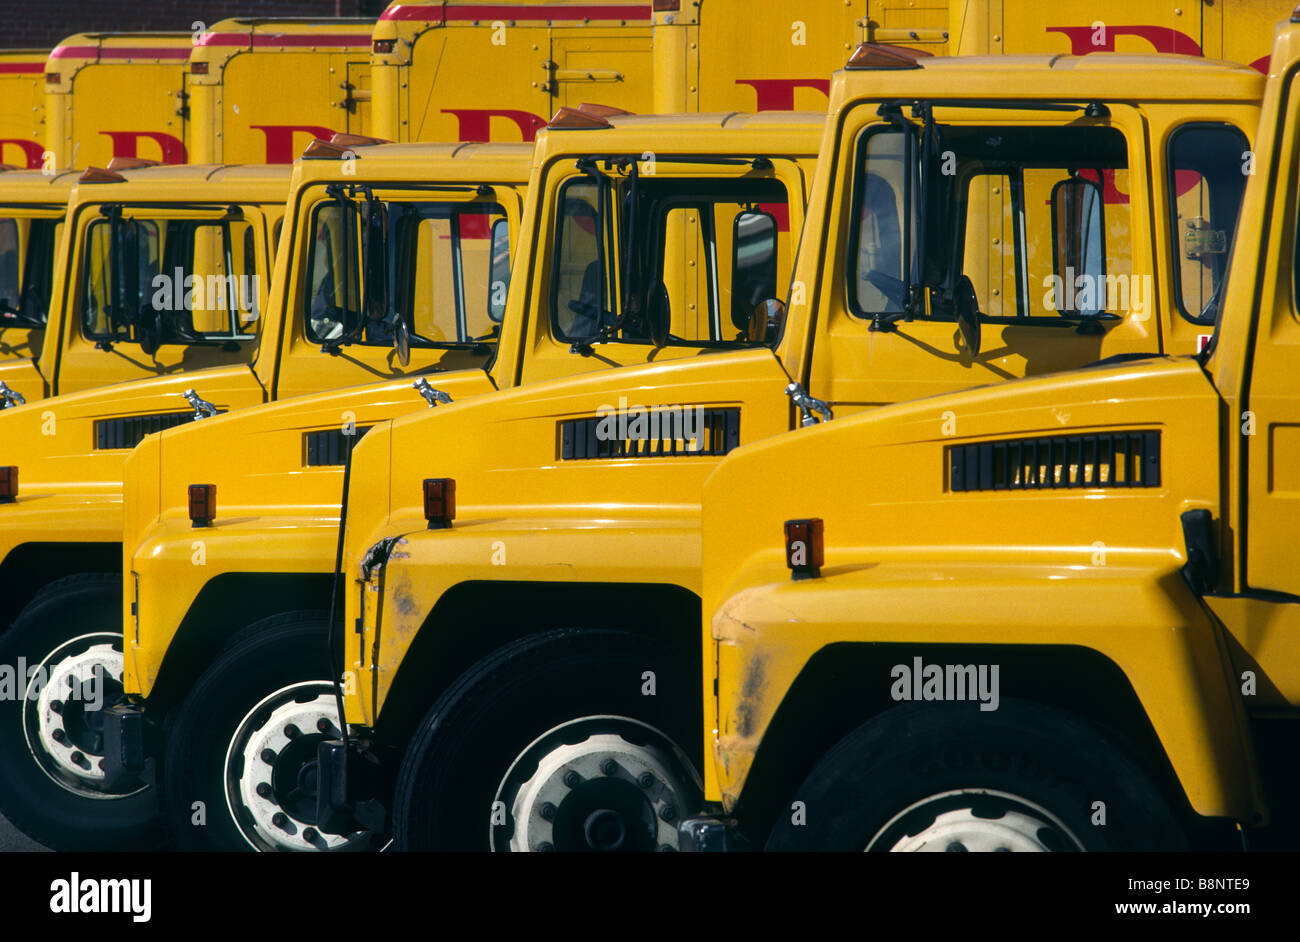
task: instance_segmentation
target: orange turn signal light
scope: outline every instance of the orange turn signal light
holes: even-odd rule
[[[190,73],[196,75],[207,75],[209,72],[209,63],[205,61],[190,62]]]
[[[386,40],[374,40],[372,44],[372,50],[374,54],[389,54],[393,52],[395,45],[395,40],[388,39]]]
[[[18,487],[18,466],[2,466],[0,470],[0,503],[12,503],[16,499]]]
[[[784,525],[786,560],[795,580],[817,578],[824,561],[823,550],[823,520],[819,518],[787,520]]]
[[[423,486],[424,514],[428,523],[428,529],[449,528],[455,517],[455,479],[424,479]]]
[[[927,51],[900,46],[887,45],[865,42],[859,45],[846,63],[846,69],[861,70],[915,69],[920,67],[919,58],[932,57]]]
[[[210,526],[215,519],[216,503],[216,486],[212,484],[193,484],[188,486],[188,498],[189,514],[193,528]]]

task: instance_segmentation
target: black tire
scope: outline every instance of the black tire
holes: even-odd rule
[[[315,831],[314,790],[301,788],[298,771],[313,774],[316,742],[339,737],[327,656],[328,620],[324,612],[306,611],[277,615],[255,623],[233,637],[174,712],[164,752],[163,807],[168,829],[179,849],[228,851],[325,850],[338,839]],[[246,731],[240,742],[254,742],[274,729],[266,723],[276,708],[291,709],[294,702],[305,703],[303,727],[291,741],[277,742],[275,762],[253,767],[251,776],[244,776],[243,748],[233,748],[234,766],[227,764],[233,738]],[[240,783],[253,790],[259,779],[273,791],[261,801],[242,791]],[[266,699],[288,688],[294,689],[251,715]],[[372,840],[357,840],[348,849],[370,849]],[[284,825],[271,824],[275,812],[286,814]],[[327,728],[322,732],[314,724],[323,719]]]
[[[1186,837],[1176,814],[1143,769],[1132,760],[1119,738],[1085,720],[1051,707],[1004,698],[996,711],[980,712],[971,704],[910,704],[891,710],[860,726],[825,754],[782,810],[766,847],[770,850],[862,850],[917,849],[919,841],[945,841],[944,850],[978,849],[988,835],[978,833],[971,848],[931,827],[937,814],[948,812],[1011,826],[1014,821],[1046,820],[1051,825],[1035,832],[1041,844],[1052,850],[1114,851],[1186,849]],[[1105,825],[1093,824],[1096,801],[1104,804]],[[950,794],[961,790],[986,790],[994,795]],[[1005,849],[1000,836],[984,849]]]
[[[590,733],[615,732],[642,747],[651,743],[657,756],[671,758],[660,767],[671,769],[676,789],[667,788],[668,779],[656,780],[644,796],[632,794],[634,761],[604,780],[591,776],[591,787],[622,789],[632,803],[642,801],[658,816],[671,801],[673,808],[665,822],[699,809],[675,806],[698,803],[698,767],[701,735],[699,677],[660,643],[647,637],[606,630],[563,629],[517,640],[477,663],[442,694],[419,726],[400,769],[394,805],[394,842],[398,850],[480,850],[505,849],[516,822],[493,820],[495,801],[508,771],[526,776],[537,765],[519,758],[553,729],[584,717]],[[666,830],[639,816],[632,834],[617,849],[661,849]],[[654,671],[655,695],[645,695],[645,671]],[[555,849],[589,849],[557,838]],[[662,735],[658,737],[636,724],[645,724]]]
[[[52,705],[59,710],[57,721],[47,714],[40,699],[26,697],[27,679],[14,677],[16,689],[0,698],[0,811],[13,825],[33,839],[56,850],[133,851],[158,848],[163,838],[156,790],[142,782],[133,782],[116,797],[90,777],[103,757],[101,711],[91,709],[94,687],[83,687],[86,696],[73,695]],[[0,637],[0,665],[17,674],[22,663],[25,673],[60,652],[38,675],[44,680],[56,676],[57,665],[91,649],[108,645],[120,655],[123,649],[121,575],[110,574],[80,574],[59,579],[41,590]],[[120,675],[104,680],[103,708],[121,700]],[[64,737],[65,748],[56,751],[42,733],[52,731]],[[66,762],[79,756],[88,775],[82,777]]]

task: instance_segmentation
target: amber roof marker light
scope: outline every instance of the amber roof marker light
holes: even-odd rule
[[[900,46],[894,46],[865,42],[857,47],[847,62],[845,68],[849,70],[897,70],[921,68],[920,58],[931,58],[932,54],[923,50]]]
[[[819,518],[806,518],[785,521],[784,528],[786,562],[792,573],[792,578],[797,580],[809,579],[818,577],[824,561],[823,519]]]

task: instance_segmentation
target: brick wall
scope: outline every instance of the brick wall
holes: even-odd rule
[[[191,24],[198,20],[209,25],[227,17],[294,16],[324,17],[341,16],[377,16],[388,4],[382,0],[3,0],[0,4],[0,48],[50,48],[69,35],[80,32],[152,30],[191,30]]]

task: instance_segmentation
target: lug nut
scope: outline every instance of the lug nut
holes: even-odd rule
[[[88,766],[89,764],[84,755],[79,751],[74,751],[70,757],[72,762],[80,766]]]
[[[672,822],[676,816],[675,807],[671,804],[665,804],[659,813],[660,818],[666,822]]]
[[[315,828],[308,827],[303,830],[302,835],[303,838],[306,842],[314,844],[318,839],[319,835]]]
[[[551,821],[555,818],[557,810],[555,805],[549,802],[543,802],[539,808],[539,814],[544,820]]]
[[[616,761],[612,759],[606,759],[601,763],[600,768],[604,775],[611,776],[617,773],[619,767]]]
[[[323,717],[318,720],[316,724],[318,731],[329,734],[332,730],[332,723],[326,718]]]
[[[534,847],[534,852],[553,852],[555,849],[553,845],[549,842],[541,842]]]
[[[282,829],[286,829],[289,820],[285,814],[278,812],[272,817],[272,824]]]
[[[299,736],[301,732],[297,726],[293,724],[288,724],[283,731],[285,736],[291,740]]]
[[[638,777],[638,785],[644,789],[648,789],[652,787],[655,781],[653,775],[648,772],[643,772]]]
[[[571,770],[566,772],[563,778],[563,782],[568,788],[572,789],[577,787],[581,784],[583,780],[580,774],[575,771]]]
[[[256,787],[256,792],[258,796],[268,800],[273,795],[273,790],[269,783],[261,782]]]
[[[267,764],[274,764],[278,754],[268,748],[261,750],[260,757],[263,762]]]
[[[50,705],[50,710],[56,714],[62,714],[64,705],[62,701],[53,701]]]
[[[951,842],[946,846],[945,851],[948,852],[967,852],[967,848],[960,842]]]
[[[52,731],[51,736],[55,741],[61,744],[65,743],[67,739],[66,732],[62,729],[56,729]]]

